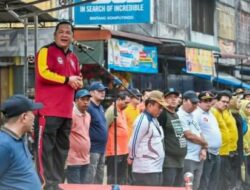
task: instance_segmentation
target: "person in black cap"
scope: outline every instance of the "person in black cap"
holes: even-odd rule
[[[38,176],[33,166],[32,158],[27,146],[26,138],[25,137],[25,133],[33,131],[34,119],[34,115],[32,111],[38,109],[40,109],[44,106],[40,103],[34,103],[29,99],[22,95],[14,95],[4,102],[1,107],[1,111],[5,118],[5,122],[0,131],[0,189],[15,189],[26,190],[30,189],[35,190],[41,190],[41,184]]]
[[[181,121],[184,133],[184,135],[187,140],[187,153],[184,162],[184,175],[186,172],[190,172],[194,174],[193,190],[197,190],[199,186],[200,182],[201,174],[202,174],[203,162],[206,158],[206,155],[207,143],[202,135],[200,127],[197,120],[194,116],[193,113],[194,111],[197,107],[199,100],[196,93],[195,92],[190,90],[191,91],[186,91],[183,95],[183,103],[177,113]]]
[[[70,147],[67,160],[67,175],[66,173],[68,183],[82,184],[86,183],[86,176],[88,167],[90,160],[90,145],[89,130],[91,118],[90,114],[87,111],[91,96],[88,90],[84,89],[80,89],[82,90],[77,91],[75,97],[75,102],[73,110],[72,119],[72,124],[70,136]]]
[[[187,143],[185,139],[181,122],[176,112],[176,109],[179,103],[178,101],[180,93],[172,88],[168,88],[164,93],[164,97],[167,104],[167,108],[163,110],[161,114],[158,119],[159,122],[163,129],[164,133],[165,152],[165,156],[163,170],[163,186],[172,186],[181,187],[183,180],[183,174],[184,160],[187,150]]]

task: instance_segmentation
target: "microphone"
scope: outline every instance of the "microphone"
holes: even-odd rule
[[[89,51],[87,50],[94,51],[94,48],[91,47],[84,44],[78,42],[74,40],[72,42],[73,45],[80,49],[84,51]]]

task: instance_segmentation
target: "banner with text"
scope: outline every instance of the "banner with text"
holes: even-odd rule
[[[153,13],[152,8],[153,10],[152,0],[98,0],[92,3],[88,3],[74,7],[74,24],[79,26],[80,25],[86,25],[107,24],[118,24],[141,23],[153,23]],[[75,0],[75,2],[79,2],[82,0]]]
[[[192,48],[186,48],[186,69],[188,73],[194,73],[205,74],[215,76],[215,66],[214,61],[215,63],[214,57],[212,51],[202,49]]]
[[[158,63],[157,50],[156,46],[146,46],[138,43],[125,40],[117,39],[112,39],[108,41],[108,67],[109,69],[113,69],[117,71],[126,71],[130,72],[149,73],[158,73]]]

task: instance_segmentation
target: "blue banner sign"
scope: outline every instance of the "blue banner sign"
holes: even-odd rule
[[[141,23],[151,23],[153,20],[153,11],[152,0],[97,0],[97,1],[89,3],[84,4],[74,7],[74,25],[89,25],[94,24],[92,25],[103,24],[118,24]],[[75,0],[75,2],[79,2],[82,0]]]
[[[149,73],[158,73],[158,63],[157,50],[156,46],[146,46],[138,43],[125,40],[117,39],[110,39],[108,43],[108,67],[109,69],[113,69],[117,71],[126,71],[130,72]]]

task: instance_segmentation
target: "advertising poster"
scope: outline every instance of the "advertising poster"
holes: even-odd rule
[[[188,73],[195,73],[211,75],[215,76],[215,68],[214,61],[215,63],[214,57],[212,51],[202,49],[192,48],[186,48],[186,69]]]
[[[130,72],[149,73],[157,73],[158,71],[158,63],[157,50],[156,46],[146,46],[138,43],[125,40],[117,39],[110,39],[108,43],[108,67],[109,69],[113,69],[117,71],[126,71]]]

